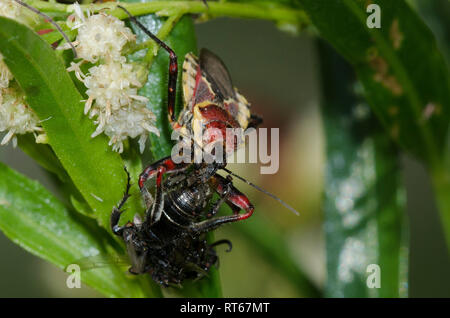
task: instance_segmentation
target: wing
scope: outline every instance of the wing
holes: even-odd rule
[[[223,100],[235,97],[235,91],[232,82],[231,77],[225,65],[220,58],[210,51],[203,48],[200,53],[200,67],[206,76],[208,81],[210,81],[212,88],[217,95]]]
[[[223,97],[218,95],[213,89],[213,84],[206,76],[200,65],[197,57],[191,53],[188,53],[185,58],[183,65],[183,77],[182,75],[183,86],[184,106],[190,111],[194,110],[192,106],[206,102],[207,103],[217,103],[222,104],[223,100]]]
[[[186,55],[183,65],[183,88],[184,104],[188,111],[193,112],[194,105],[203,105],[214,104],[226,110],[239,124],[241,128],[246,129],[250,118],[250,105],[244,97],[233,86],[231,78],[227,69],[223,62],[213,53],[203,48],[200,53],[200,59],[191,53]]]
[[[250,105],[242,94],[241,95],[233,85],[231,77],[226,67],[220,58],[213,53],[206,49],[202,49],[200,55],[200,66],[207,79],[211,84],[212,90],[221,98],[219,105],[222,105],[234,119],[238,121],[241,128],[245,129],[247,128],[250,116]]]
[[[192,109],[193,100],[194,92],[196,91],[197,83],[197,72],[199,71],[199,67],[197,57],[191,53],[188,53],[185,58],[183,65],[182,81],[183,85],[183,92],[184,104],[188,109]]]

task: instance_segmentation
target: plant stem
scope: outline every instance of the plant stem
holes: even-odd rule
[[[209,9],[200,1],[154,1],[146,3],[121,3],[131,14],[138,16],[150,14],[154,13],[167,16],[173,13],[182,11],[192,14],[206,14],[209,18],[220,17],[229,17],[270,20],[278,22],[282,22],[308,24],[310,20],[304,11],[280,5],[275,5],[271,2],[249,3],[244,3],[212,2],[208,3]],[[44,12],[65,13],[70,13],[72,6],[64,4],[46,2],[39,0],[28,0],[28,4]],[[122,19],[129,18],[122,10],[116,8],[116,4],[112,3],[102,3],[98,4],[80,5],[84,9],[88,9],[92,12],[96,12],[106,9],[111,9],[110,14]]]

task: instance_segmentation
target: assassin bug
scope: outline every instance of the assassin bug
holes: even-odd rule
[[[166,157],[145,168],[140,175],[138,183],[146,206],[145,218],[142,222],[139,218],[122,226],[118,226],[122,207],[128,198],[129,178],[124,196],[118,206],[113,209],[111,216],[111,226],[113,233],[122,237],[125,241],[132,264],[130,271],[135,274],[150,272],[154,280],[164,285],[171,283],[179,284],[183,279],[200,277],[218,260],[213,248],[217,244],[225,243],[232,244],[227,241],[220,241],[209,245],[204,238],[204,234],[224,224],[247,219],[254,213],[254,207],[246,196],[233,186],[231,176],[235,176],[261,191],[270,195],[285,205],[281,200],[226,169],[226,162],[200,163],[175,163],[171,157]],[[183,65],[183,81],[184,107],[176,122],[174,111],[177,74],[177,57],[174,51],[137,21],[126,9],[122,8],[139,27],[169,53],[168,116],[173,128],[191,134],[202,125],[207,129],[214,128],[225,134],[227,128],[246,128],[259,124],[260,118],[250,115],[249,104],[232,85],[230,76],[223,62],[211,52],[202,49],[199,59],[190,53],[186,55]],[[233,210],[231,215],[216,217],[215,215],[224,202]],[[154,199],[145,184],[149,179],[155,179],[156,183]],[[228,177],[223,177],[216,172],[221,169],[228,173]],[[213,192],[219,194],[219,199],[212,204]],[[210,135],[208,141],[215,141],[216,135]],[[236,150],[233,143],[231,151]],[[224,148],[227,142],[222,140]]]
[[[185,279],[201,278],[218,261],[214,248],[217,244],[226,243],[231,247],[231,243],[225,240],[210,244],[205,239],[205,234],[223,224],[245,219],[252,215],[254,208],[246,196],[234,187],[230,177],[225,178],[216,173],[218,169],[225,168],[226,163],[175,163],[171,157],[166,157],[145,168],[139,178],[139,185],[146,207],[145,218],[142,222],[139,218],[122,226],[118,226],[122,207],[128,198],[129,178],[123,199],[111,213],[111,226],[113,233],[124,238],[132,265],[129,272],[137,274],[150,272],[154,280],[162,285],[179,284]],[[172,128],[191,134],[199,128],[192,124],[194,119],[202,121],[207,129],[213,127],[226,133],[226,128],[246,128],[252,119],[247,101],[233,88],[229,74],[221,60],[208,50],[202,50],[199,59],[189,52],[183,64],[183,89],[185,105],[179,116],[179,120],[175,121],[174,109],[178,68],[176,55],[174,51],[150,32],[133,17],[129,14],[131,19],[148,35],[169,53],[168,115]],[[227,203],[232,209],[233,215],[214,217],[223,203]],[[150,179],[156,179],[154,199],[145,184]],[[212,204],[214,191],[221,197]],[[240,210],[244,210],[245,214],[239,214]]]

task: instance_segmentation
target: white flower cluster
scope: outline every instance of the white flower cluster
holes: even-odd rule
[[[86,103],[85,113],[87,113],[91,107],[92,101],[96,100],[96,106],[102,109],[105,109],[108,116],[111,114],[111,111],[116,111],[123,107],[131,104],[135,99],[143,102],[147,102],[147,98],[137,95],[137,88],[142,86],[137,78],[137,74],[133,70],[131,64],[116,62],[112,62],[95,66],[89,69],[89,76],[84,79],[84,84],[88,89],[86,93],[90,97]]]
[[[0,0],[0,16],[3,16],[12,19],[16,19],[21,16],[22,7],[16,2],[12,0]]]
[[[23,94],[17,89],[11,88],[2,88],[0,96],[0,132],[7,131],[7,133],[1,141],[0,145],[6,145],[11,139],[15,148],[17,144],[16,134],[20,134],[42,132],[39,119],[36,115],[25,103]],[[37,142],[41,139],[39,135],[36,138]]]
[[[23,93],[17,85],[10,85],[14,77],[3,60],[3,57],[0,53],[0,132],[6,132],[6,135],[1,139],[0,145],[7,145],[11,140],[15,148],[17,144],[16,135],[30,133],[35,133],[37,143],[45,140],[44,134],[39,119],[33,111],[25,102]],[[23,7],[13,0],[0,0],[0,15],[9,18],[14,19],[27,24],[28,21],[26,12],[24,12]],[[36,133],[41,134],[36,136]]]
[[[22,6],[18,3],[13,0],[0,0],[0,15],[17,21],[23,24],[30,26],[38,22],[39,20],[39,16]]]
[[[149,131],[159,135],[158,129],[150,123],[154,122],[155,116],[146,107],[142,107],[142,104],[137,103],[133,103],[128,107],[119,109],[111,118],[109,122],[102,130],[111,138],[109,144],[113,146],[114,151],[123,152],[123,146],[122,141],[128,137],[135,138],[140,135],[139,141],[140,151],[143,152],[145,148],[145,144]],[[100,126],[102,123],[95,121]],[[94,134],[99,134],[98,129]]]
[[[72,29],[78,29],[78,33],[77,38],[74,44],[79,57],[92,63],[96,62],[101,58],[109,60],[121,60],[121,50],[128,42],[136,40],[136,37],[129,28],[125,26],[124,22],[112,16],[103,13],[91,15],[88,10],[86,18],[81,8],[77,3],[73,5],[75,13]]]
[[[95,137],[104,132],[110,139],[110,143],[114,151],[121,153],[123,149],[123,141],[129,137],[134,138],[139,137],[140,152],[144,151],[146,140],[150,132],[160,135],[158,129],[154,126],[155,116],[146,106],[148,99],[138,95],[138,91],[143,85],[138,78],[137,72],[122,54],[123,47],[129,42],[136,41],[136,37],[124,23],[115,17],[102,13],[91,15],[88,11],[86,17],[78,4],[74,4],[73,29],[78,29],[78,35],[74,43],[78,56],[83,59],[76,63],[72,62],[69,71],[74,71],[76,76],[87,88],[86,94],[90,97],[86,100],[84,112],[91,118],[95,118],[96,130],[91,137]],[[88,73],[84,75],[81,69],[81,65],[87,62],[99,64],[89,68]]]
[[[21,134],[41,132],[43,131],[40,125],[40,121],[33,111],[25,104],[23,94],[19,88],[10,87],[10,82],[13,78],[13,76],[4,62],[0,53],[0,132],[8,131],[1,141],[0,145],[6,145],[11,139],[15,148],[17,144],[16,134]],[[37,142],[44,139],[37,135]]]

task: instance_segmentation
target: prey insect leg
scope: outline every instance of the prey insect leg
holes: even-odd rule
[[[124,169],[127,175],[127,183],[123,198],[122,198],[117,207],[114,207],[110,218],[110,223],[112,231],[114,234],[119,236],[122,235],[123,228],[118,225],[122,211],[121,209],[127,200],[130,196],[129,191],[131,186],[130,179],[130,175],[126,167]]]
[[[215,229],[224,224],[243,220],[248,218],[254,213],[254,206],[250,202],[247,197],[233,186],[228,179],[227,179],[217,174],[213,178],[213,180],[216,184],[216,191],[221,195],[226,195],[225,202],[233,207],[233,214],[231,215],[216,217],[203,221],[197,223],[193,223],[190,227],[191,230],[201,233],[207,232]],[[245,210],[244,214],[236,213],[239,210]],[[229,191],[228,195],[225,193]]]

